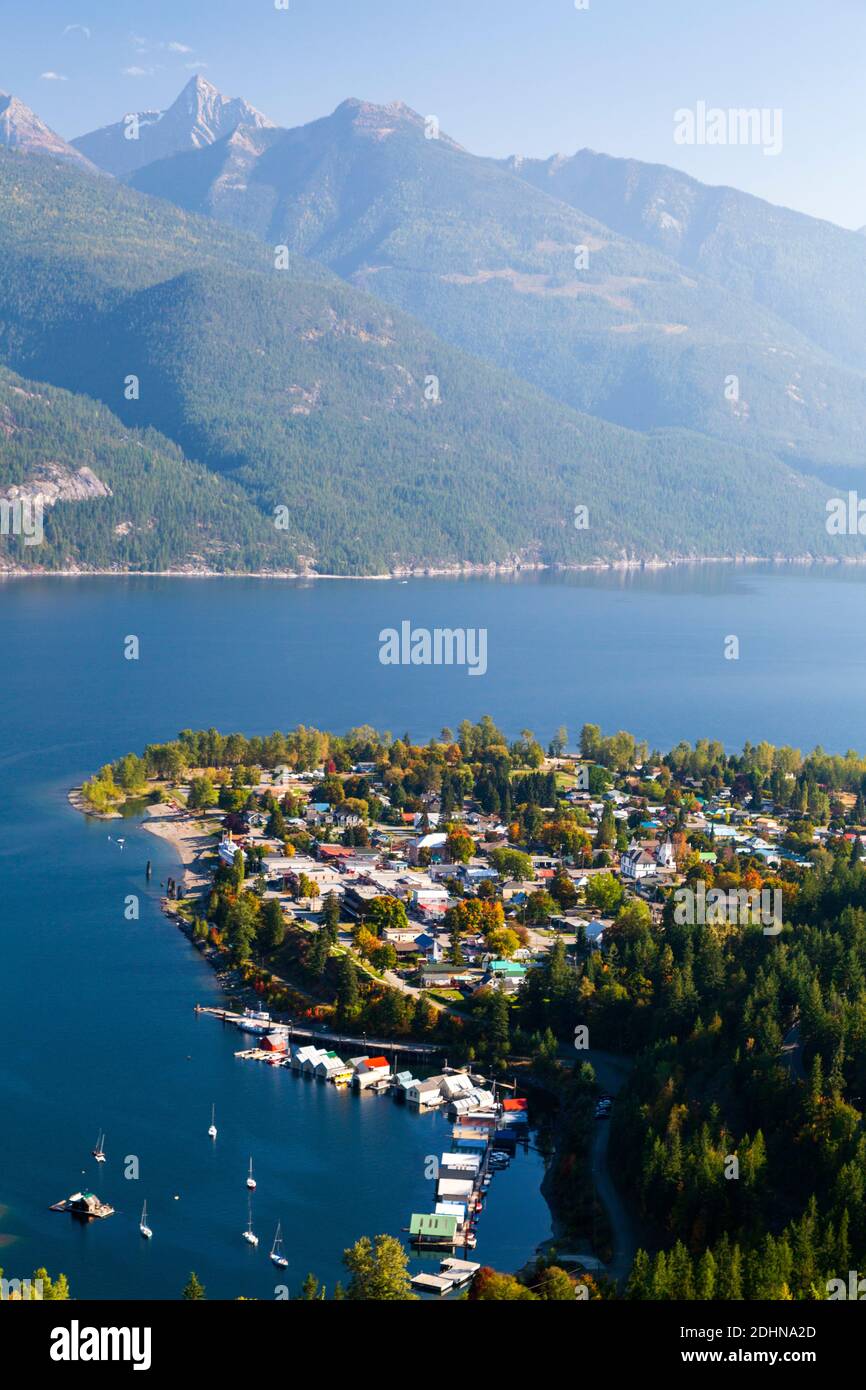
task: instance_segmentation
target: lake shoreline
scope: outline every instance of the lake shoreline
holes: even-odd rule
[[[19,566],[0,568],[0,581],[22,579],[140,578],[245,580],[254,579],[293,581],[391,582],[422,578],[463,578],[543,572],[555,574],[584,573],[651,573],[664,570],[728,566],[734,568],[768,565],[780,568],[816,568],[857,567],[866,565],[866,553],[859,556],[817,556],[813,555],[779,556],[742,555],[653,557],[646,559],[600,560],[583,563],[517,561],[499,564],[459,564],[438,567],[433,565],[399,567],[384,573],[356,575],[284,570],[223,571],[204,568],[169,569],[160,571],[85,567],[58,570],[28,569]]]
[[[79,786],[69,789],[66,794],[67,800],[72,807],[83,815],[92,817],[99,820],[107,821],[123,819],[119,810],[99,811],[88,805],[83,794],[83,788]]]
[[[216,849],[215,838],[216,832],[209,833],[193,820],[166,803],[157,803],[147,807],[146,819],[139,822],[140,828],[171,845],[183,867],[183,883],[184,895],[201,894],[208,886],[211,877],[202,869],[201,859],[206,855],[212,855]]]

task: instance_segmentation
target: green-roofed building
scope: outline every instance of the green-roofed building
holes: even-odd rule
[[[457,1241],[458,1218],[454,1215],[438,1214],[424,1214],[412,1213],[409,1230],[411,1243],[416,1246],[425,1246],[447,1248],[453,1248]]]

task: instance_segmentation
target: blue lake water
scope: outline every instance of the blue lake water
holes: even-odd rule
[[[866,746],[866,572],[727,567],[638,575],[586,575],[377,583],[122,579],[19,580],[0,585],[0,1260],[8,1277],[25,1277],[37,1263],[68,1274],[77,1297],[175,1297],[193,1268],[216,1297],[272,1297],[276,1281],[266,1254],[278,1219],[282,1222],[293,1290],[310,1269],[333,1286],[343,1249],[361,1234],[403,1229],[412,1210],[430,1208],[424,1156],[441,1152],[449,1129],[439,1116],[419,1116],[384,1099],[354,1097],[234,1058],[240,1035],[192,1012],[194,1002],[218,1002],[214,974],[158,910],[159,882],[176,867],[170,848],[130,823],[122,852],[103,823],[87,821],[68,806],[65,791],[103,762],[193,726],[262,733],[301,722],[339,730],[365,722],[420,738],[488,712],[512,735],[529,726],[545,741],[562,722],[576,735],[584,720],[631,731],[659,748],[707,734],[736,747],[746,738],[837,750]],[[539,1155],[531,1149],[496,1179],[479,1230],[479,1258],[514,1269],[551,1233]],[[381,666],[378,633],[405,620],[417,627],[487,628],[488,672],[481,678],[456,668]],[[86,1228],[48,1210],[49,1203],[90,1184],[118,1213]],[[256,1164],[255,1225],[263,1243],[254,1252],[239,1238],[246,1221],[245,1166],[252,1151]],[[136,1231],[144,1197],[156,1236],[146,1245]],[[110,1162],[98,1168],[89,1155],[101,1126]],[[124,897],[142,894],[141,920],[124,920]],[[219,1137],[213,1146],[206,1135],[212,1101],[217,1102]],[[125,1156],[139,1157],[140,1180],[123,1178]],[[139,637],[140,660],[124,660],[124,639]],[[740,660],[724,660],[725,640],[739,638]],[[155,863],[152,888],[143,883],[146,858]]]

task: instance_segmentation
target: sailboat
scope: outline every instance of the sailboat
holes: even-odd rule
[[[208,1133],[211,1138],[216,1138],[217,1134],[217,1128],[215,1124],[215,1105],[212,1105],[212,1117],[211,1124],[208,1129]]]
[[[92,1153],[97,1162],[101,1163],[106,1161],[104,1150],[105,1133],[100,1130],[97,1141]]]
[[[282,1247],[281,1224],[278,1224],[270,1256],[271,1261],[277,1266],[283,1268],[287,1267],[289,1262],[287,1258],[282,1253]]]
[[[152,1230],[147,1223],[146,1201],[144,1201],[140,1224],[140,1234],[146,1239],[152,1238]]]
[[[253,1246],[257,1246],[259,1242],[259,1237],[253,1233],[252,1226],[252,1214],[251,1197],[249,1200],[249,1208],[248,1225],[243,1234],[244,1239]]]
[[[249,1168],[249,1174],[246,1181],[247,1187],[252,1190],[256,1188],[256,1181],[253,1176],[253,1162],[252,1157],[250,1157]]]

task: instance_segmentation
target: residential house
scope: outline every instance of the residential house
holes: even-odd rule
[[[444,963],[442,964],[426,964],[421,971],[421,987],[437,987],[448,988],[460,983],[469,983],[479,980],[480,972],[475,968]]]
[[[414,946],[418,939],[423,934],[417,925],[407,924],[406,928],[385,928],[382,934],[382,939],[395,945],[404,945],[408,944]]]
[[[416,937],[414,944],[416,951],[423,954],[428,964],[438,964],[442,962],[445,954],[445,950],[442,944],[437,938],[426,933],[422,933]]]
[[[526,975],[526,967],[518,962],[505,960],[494,960],[489,963],[481,984],[481,988],[492,985],[510,994],[517,993]]]
[[[670,840],[666,840],[661,844],[653,842],[635,843],[620,855],[620,870],[623,880],[636,882],[655,876],[661,872],[676,870],[674,850]]]
[[[431,832],[420,836],[410,842],[408,850],[409,863],[416,864],[420,861],[422,853],[429,853],[431,860],[443,861],[446,856],[447,835],[443,832]]]

